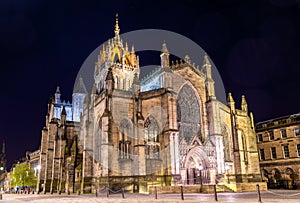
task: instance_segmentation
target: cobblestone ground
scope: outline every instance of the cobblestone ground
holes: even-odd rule
[[[72,195],[60,194],[62,195],[55,194],[51,195],[51,194],[42,195],[32,194],[3,194],[3,198],[0,203],[4,202],[9,203],[18,203],[22,202],[26,203],[30,202],[37,203],[98,203],[102,202],[107,203],[115,203],[128,202],[132,203],[147,202],[167,202],[171,203],[182,202],[193,202],[197,203],[206,202],[216,202],[215,199],[214,194],[184,194],[184,200],[181,200],[180,194],[158,194],[158,198],[155,199],[154,195],[133,194],[125,194],[125,199],[123,199],[121,194],[110,195],[108,199],[105,194],[101,194],[97,197],[94,195]],[[270,190],[268,191],[261,192],[261,199],[263,203],[267,202],[282,203],[282,202],[289,203],[300,203],[300,191],[295,190],[291,191],[283,190]],[[245,193],[218,193],[218,202],[242,202],[251,203],[258,202],[258,196],[256,192],[249,192]]]

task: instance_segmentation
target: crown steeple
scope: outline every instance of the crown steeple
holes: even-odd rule
[[[118,22],[118,13],[116,13],[116,19],[115,28],[114,33],[115,31],[115,36],[119,36],[120,30]]]

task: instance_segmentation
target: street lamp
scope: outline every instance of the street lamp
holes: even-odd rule
[[[229,165],[225,165],[225,169],[227,173],[227,175],[228,181],[227,179],[228,184],[230,184],[229,175],[229,171],[231,168],[231,166]]]
[[[203,170],[203,166],[200,164],[198,167],[200,180],[200,184],[202,187],[202,176],[201,171]]]

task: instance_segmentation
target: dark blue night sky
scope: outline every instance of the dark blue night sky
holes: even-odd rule
[[[241,94],[246,95],[250,111],[253,111],[256,122],[272,118],[299,112],[300,62],[300,2],[296,0],[210,0],[204,1],[194,0],[170,1],[112,0],[108,1],[92,0],[62,0],[58,1],[34,0],[0,0],[0,48],[1,94],[0,105],[2,112],[0,119],[0,140],[5,139],[9,166],[17,159],[25,155],[26,150],[32,151],[38,149],[47,108],[47,103],[51,94],[55,91],[57,84],[61,87],[62,94],[66,100],[71,99],[72,90],[77,73],[85,59],[92,51],[109,38],[114,36],[113,28],[115,19],[115,13],[119,13],[119,22],[122,33],[134,30],[151,28],[169,30],[184,35],[199,44],[208,54],[214,62],[220,73],[227,92],[231,91],[239,107]],[[140,60],[141,65],[159,63],[159,55],[152,57],[146,54]]]

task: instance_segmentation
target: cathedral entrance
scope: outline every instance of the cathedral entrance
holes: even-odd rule
[[[199,146],[192,148],[187,155],[185,160],[185,164],[183,168],[181,170],[181,176],[184,184],[187,185],[196,185],[209,184],[211,179],[211,172],[208,166],[209,166],[207,158],[204,151],[202,150],[200,146]]]

